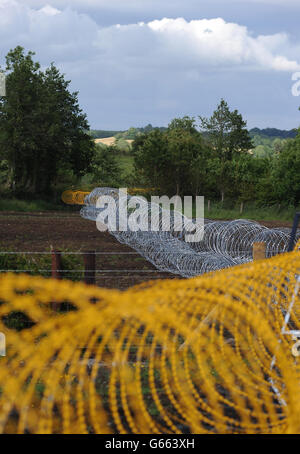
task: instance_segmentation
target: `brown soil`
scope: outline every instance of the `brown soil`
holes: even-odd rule
[[[94,251],[110,253],[102,255],[96,255],[96,281],[97,285],[109,288],[123,289],[146,281],[178,277],[171,274],[157,271],[155,267],[130,248],[120,243],[109,233],[98,231],[95,222],[86,220],[80,217],[79,213],[50,212],[32,213],[26,213],[0,212],[0,250],[5,251],[36,252],[47,252],[51,250],[66,250],[74,252]]]
[[[131,248],[119,243],[114,237],[107,233],[99,232],[96,227],[96,223],[81,218],[78,212],[71,213],[50,211],[38,213],[0,212],[0,247],[2,251],[9,250],[24,252],[49,252],[52,246],[55,250],[68,250],[74,252],[79,252],[95,250],[97,252],[106,252],[111,254],[97,255],[96,266],[97,270],[96,277],[97,284],[104,287],[123,289],[142,282],[152,280],[178,277],[171,274],[157,271],[154,266],[134,252]],[[268,227],[292,227],[290,222],[266,221],[261,223]]]

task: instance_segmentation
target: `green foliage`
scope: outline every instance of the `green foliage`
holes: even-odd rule
[[[41,199],[27,200],[12,198],[0,198],[0,211],[12,211],[29,212],[33,211],[62,210],[71,209],[68,207],[61,202],[56,204],[52,202],[46,201]]]
[[[169,194],[200,194],[211,200],[216,200],[221,193],[223,203],[231,200],[238,204],[256,201],[256,207],[275,204],[287,207],[298,206],[300,199],[300,131],[296,138],[288,140],[289,131],[281,137],[279,133],[273,137],[260,135],[258,130],[251,130],[258,134],[253,136],[253,143],[246,128],[246,123],[235,109],[232,113],[223,99],[210,119],[201,118],[202,133],[198,131],[194,119],[189,117],[175,118],[164,131],[157,129],[138,135],[132,145],[135,169],[135,184],[159,188],[160,193]],[[275,130],[267,130],[269,134]]]
[[[27,274],[47,277],[51,277],[51,254],[26,254],[22,253],[10,254],[6,254],[3,247],[0,249],[0,268],[1,272],[7,271],[20,272],[24,272]],[[83,279],[83,261],[80,255],[66,255],[62,254],[61,260],[62,266],[62,270],[64,270],[63,277],[70,280],[79,281]],[[68,250],[64,250],[64,252],[68,252]]]
[[[267,137],[259,135],[255,135],[252,139],[254,146],[253,150],[252,150],[254,155],[260,157],[271,157],[276,154],[279,154],[284,148],[287,143],[287,139],[283,139],[276,137]]]
[[[253,157],[252,155],[246,154],[244,155],[236,156],[233,161],[232,176],[232,181],[234,189],[234,196],[237,197],[238,201],[244,202],[259,199],[258,194],[260,187],[260,183],[262,179],[268,177],[270,163],[268,159],[264,158]]]
[[[119,186],[121,182],[121,171],[120,166],[117,160],[114,148],[110,147],[102,147],[96,146],[96,152],[91,165],[91,171],[92,177],[91,182],[96,183],[100,186],[113,186],[111,187]]]
[[[240,213],[240,203],[237,203],[233,200],[226,200],[224,204],[219,201],[212,201],[209,212],[206,205],[205,214],[205,218],[226,220],[235,219],[247,219],[261,221],[271,221],[275,220],[282,221],[290,221],[293,219],[295,212],[295,207],[292,205],[281,206],[277,203],[272,205],[266,204],[260,204],[252,202],[248,202],[244,204],[244,208],[242,213]],[[299,205],[297,209],[300,209]]]
[[[7,96],[0,99],[0,145],[1,155],[8,163],[10,174],[10,186],[13,191],[20,194],[25,193],[48,195],[56,181],[58,171],[70,170],[77,176],[83,175],[89,167],[89,163],[94,153],[94,144],[92,138],[86,133],[88,126],[86,118],[78,104],[78,92],[70,93],[68,89],[71,81],[66,81],[53,64],[43,72],[39,64],[33,61],[34,52],[30,52],[25,56],[23,47],[18,46],[6,55],[6,69],[8,73],[6,79],[6,92]]]
[[[118,139],[117,139],[114,145],[116,153],[117,152],[122,152],[126,154],[128,154],[130,153],[132,149],[131,144],[126,141],[126,139],[120,138]]]
[[[277,200],[295,205],[299,204],[300,200],[300,129],[297,136],[294,140],[287,141],[288,142],[283,150],[279,155],[275,162],[272,174],[272,179],[274,183],[274,188],[273,192]]]
[[[168,194],[191,194],[197,192],[201,185],[203,177],[202,168],[205,160],[204,156],[207,151],[201,135],[196,128],[194,119],[189,117],[185,117],[173,120],[165,131],[155,129],[146,134],[141,135],[133,142],[133,150],[136,173],[144,184],[160,188],[161,192]],[[194,172],[196,168],[200,171],[198,173]]]
[[[187,117],[180,119],[174,119],[170,124],[167,130],[163,132],[158,129],[155,129],[138,137],[133,144],[133,150],[136,173],[144,184],[160,188],[161,192],[173,194],[183,194],[195,192],[200,185],[199,177],[201,172],[196,175],[194,171],[196,167],[200,170],[204,152],[206,151],[201,135],[196,129],[194,119]]]
[[[91,129],[93,130],[88,131],[88,134],[95,139],[98,139],[112,137],[117,135],[118,134],[124,132],[122,131],[111,131],[99,130],[95,130]]]
[[[162,132],[166,131],[167,128],[163,127],[156,128],[154,127],[150,124],[149,124],[145,127],[139,128],[131,127],[126,131],[119,132],[115,134],[111,134],[117,138],[115,139],[135,140],[140,136],[144,134],[147,134],[152,131],[156,129],[157,129]]]
[[[176,188],[176,194],[184,194],[196,192],[201,185],[203,176],[201,169],[205,163],[205,157],[208,152],[207,148],[204,143],[201,135],[196,129],[194,119],[186,117],[182,119],[176,119],[171,122],[166,133],[168,150],[168,160],[166,164],[166,168],[169,176],[168,179],[172,185],[170,188],[174,194]],[[196,179],[193,171],[196,167],[198,171],[198,179]]]
[[[209,166],[216,182],[216,184],[221,195],[222,201],[224,200],[225,194],[231,186],[233,167],[231,162],[237,154],[240,155],[249,151],[254,146],[246,128],[246,123],[237,110],[230,111],[227,103],[222,99],[216,110],[210,118],[199,117],[201,124],[201,128],[207,139],[212,151],[213,160]]]
[[[8,161],[4,160],[0,160],[0,188],[2,188],[7,189],[9,185],[8,183],[9,179],[9,165]]]
[[[136,136],[140,134],[139,130],[133,127],[131,127],[126,131],[118,134],[114,137],[119,138],[131,140],[133,140],[137,137]]]
[[[199,117],[201,122],[201,129],[205,132],[209,142],[215,152],[216,152],[222,156],[224,160],[231,160],[236,152],[248,152],[253,146],[248,130],[246,128],[246,123],[238,112],[238,110],[230,111],[227,103],[222,99],[217,109],[209,119],[203,117]]]
[[[145,184],[150,184],[159,187],[167,172],[168,158],[168,146],[163,133],[158,130],[154,130],[149,133],[139,137],[133,144],[134,160],[135,169],[136,173]]]
[[[274,128],[258,129],[260,128],[254,128],[249,131],[250,136],[252,137],[259,136],[261,137],[275,139],[273,138],[286,139],[292,139],[296,137],[297,135],[297,131],[296,129],[288,130],[290,131],[285,130],[281,130]]]

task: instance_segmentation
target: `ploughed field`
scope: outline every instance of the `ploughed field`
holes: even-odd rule
[[[108,233],[98,231],[95,222],[89,221],[80,217],[79,212],[70,213],[66,212],[52,212],[48,211],[35,213],[1,212],[0,217],[0,251],[38,252],[49,252],[52,246],[54,250],[65,250],[75,252],[94,251],[107,254],[96,255],[96,281],[97,285],[109,288],[123,289],[147,281],[155,279],[179,278],[171,274],[158,271],[154,266],[137,254],[126,255],[127,252],[136,252],[127,246],[119,243],[115,238]],[[268,227],[292,227],[290,222],[266,221],[260,223]],[[84,260],[79,255],[79,259]]]

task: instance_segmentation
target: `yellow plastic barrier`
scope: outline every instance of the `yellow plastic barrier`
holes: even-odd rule
[[[76,205],[84,205],[84,200],[87,195],[91,193],[90,192],[78,191],[67,190],[62,193],[62,201],[67,204]]]
[[[4,433],[203,433],[300,433],[300,380],[297,357],[292,354],[295,342],[291,335],[284,334],[286,329],[299,330],[300,300],[299,292],[300,252],[293,252],[262,261],[233,268],[189,280],[175,280],[146,283],[125,292],[101,289],[71,282],[8,274],[0,277],[0,331],[6,335],[6,357],[0,357],[0,431]],[[35,325],[19,331],[14,328],[13,317],[20,317],[20,311]],[[290,326],[285,326],[285,316],[290,311]],[[53,300],[60,311],[53,312]],[[66,304],[71,305],[72,311],[65,312]]]
[[[84,205],[84,200],[86,196],[90,194],[90,192],[80,191],[68,190],[63,192],[61,197],[63,202],[67,204],[76,205],[76,204],[80,205]],[[127,190],[130,195],[135,195],[139,194],[148,193],[156,189],[154,188],[131,188]]]

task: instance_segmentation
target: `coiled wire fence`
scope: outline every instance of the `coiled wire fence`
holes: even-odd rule
[[[270,257],[287,251],[289,244],[291,230],[287,228],[267,228],[254,221],[243,220],[225,221],[212,221],[207,218],[204,222],[204,233],[200,241],[186,242],[186,234],[192,226],[197,231],[197,220],[190,220],[178,212],[170,210],[165,217],[165,210],[156,204],[148,202],[141,198],[135,197],[135,203],[139,204],[139,218],[140,226],[146,226],[145,230],[134,231],[130,226],[129,217],[132,213],[132,207],[124,211],[124,199],[120,197],[119,190],[112,188],[95,188],[91,193],[66,191],[62,198],[67,203],[84,205],[80,213],[83,218],[96,221],[103,211],[103,208],[97,208],[97,202],[100,198],[109,196],[116,202],[108,205],[106,210],[108,231],[120,242],[131,247],[161,271],[179,275],[183,277],[190,277],[252,261],[253,245],[259,242],[264,242],[266,246],[266,257]],[[124,198],[126,207],[130,207],[132,196],[128,195]],[[157,227],[157,232],[148,228],[154,220]],[[121,232],[120,224],[126,225],[127,229]],[[300,239],[300,229],[296,233],[296,239]],[[179,232],[178,225],[183,227]]]
[[[0,276],[0,330],[6,339],[6,356],[0,357],[0,433],[148,433],[152,434],[209,433],[300,433],[300,380],[299,357],[300,311],[300,250],[269,259],[242,265],[191,279],[164,281],[143,284],[123,292],[102,289],[73,282],[10,274]],[[20,313],[31,323],[25,329],[17,330],[9,324],[11,314]],[[66,313],[65,304],[73,307]]]
[[[156,434],[205,433],[300,433],[300,291],[300,240],[294,252],[284,253],[284,232],[275,232],[267,239],[270,256],[276,251],[282,253],[266,260],[244,264],[189,279],[177,279],[143,283],[124,292],[88,286],[78,283],[8,273],[0,276],[0,349],[5,355],[0,360],[0,433],[152,433]],[[227,260],[249,260],[248,242],[263,232],[245,223],[244,235],[236,235],[236,230],[228,225],[214,227],[208,222],[216,260],[221,251],[217,239],[221,231],[227,231],[225,254]],[[126,244],[135,245],[136,250],[147,244],[145,255],[159,267],[180,271],[180,265],[162,245],[163,235],[156,237],[160,250],[159,254],[149,239],[148,243],[127,232]],[[191,255],[202,253],[174,236],[167,245],[183,247],[175,251],[182,253],[188,245]],[[200,265],[186,260],[185,264],[193,274]],[[25,322],[23,328],[12,323],[17,313]],[[236,248],[233,238],[241,245]]]

